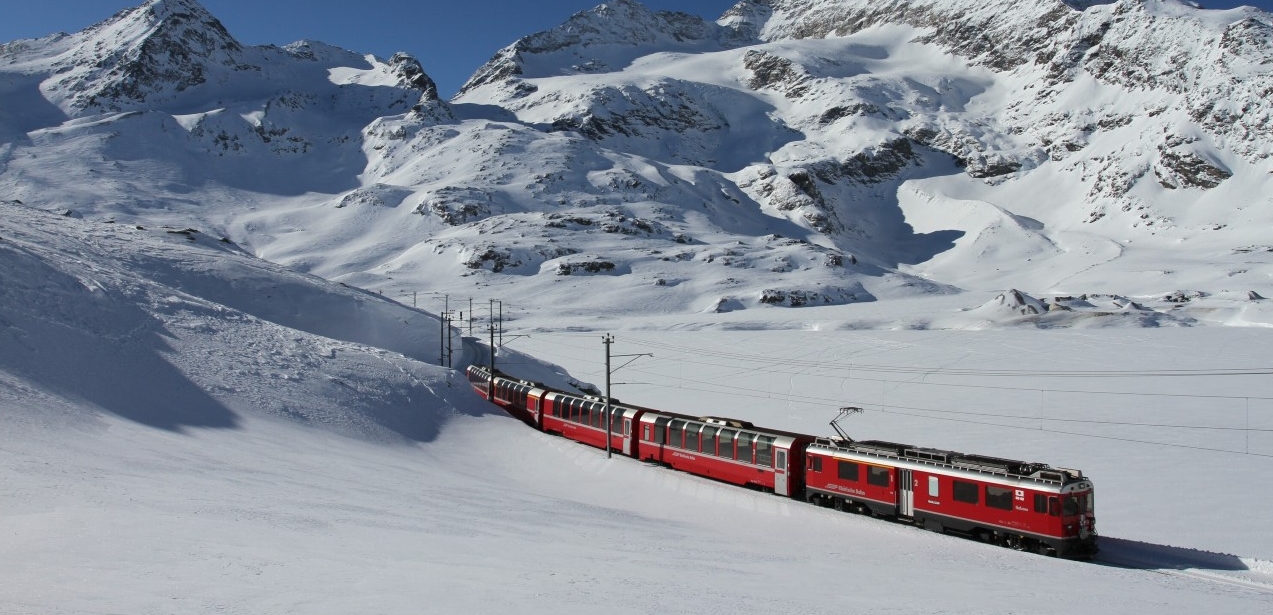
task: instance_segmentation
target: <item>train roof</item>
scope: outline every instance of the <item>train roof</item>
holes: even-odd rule
[[[918,447],[906,444],[883,441],[849,441],[839,438],[818,438],[813,446],[827,448],[834,452],[841,452],[878,457],[891,460],[904,461],[925,465],[934,465],[947,468],[1011,478],[1028,479],[1054,483],[1059,485],[1086,480],[1081,471],[1065,468],[1055,468],[1043,463],[1021,461],[938,449]]]

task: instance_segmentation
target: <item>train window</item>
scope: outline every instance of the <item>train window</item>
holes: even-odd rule
[[[985,506],[1006,510],[1013,510],[1013,490],[994,486],[988,485],[985,488]]]
[[[756,464],[765,467],[772,467],[772,445],[776,438],[765,436],[758,436],[756,443]]]
[[[1047,502],[1048,498],[1045,494],[1034,494],[1033,498],[1034,502],[1034,512],[1046,514],[1048,510]]]
[[[858,463],[841,460],[837,460],[837,476],[841,479],[855,482],[860,480],[859,475],[860,467]]]
[[[929,494],[928,492],[929,497],[940,497],[940,482],[938,476],[929,476],[928,478]]]
[[[753,463],[753,455],[752,444],[756,436],[745,432],[738,435],[736,447],[736,459],[749,463]]]
[[[687,424],[684,434],[684,448],[687,450],[698,450],[699,437],[697,432],[700,426],[696,424]]]
[[[719,428],[707,426],[709,427],[704,427],[702,434],[702,443],[701,450],[704,454],[715,455],[716,453],[716,436]]]
[[[680,448],[684,448],[684,432],[685,422],[680,419],[671,421],[668,431],[668,445]]]
[[[731,459],[735,458],[734,451],[734,439],[736,432],[733,430],[728,430],[722,429],[718,435],[718,442],[719,456]]]
[[[1050,516],[1060,516],[1060,508],[1059,499],[1054,496],[1048,498],[1048,512]]]
[[[952,487],[952,497],[957,501],[971,504],[975,504],[979,503],[979,490],[976,484],[957,480],[954,480]]]
[[[655,444],[664,444],[667,431],[667,426],[671,419],[667,418],[658,418],[655,420],[654,439]]]
[[[604,428],[603,417],[604,419],[604,405],[597,403],[590,403],[590,425],[593,427]]]
[[[868,471],[867,482],[872,485],[883,487],[888,487],[890,484],[890,469],[877,466],[869,466]]]
[[[815,456],[810,456],[808,459],[808,469],[814,472],[822,473],[822,462],[822,458]]]
[[[623,413],[622,409],[617,407],[612,409],[611,416],[612,416],[610,429],[616,433],[621,431],[623,423]]]

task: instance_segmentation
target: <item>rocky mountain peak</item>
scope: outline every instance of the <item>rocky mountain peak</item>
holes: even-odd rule
[[[418,90],[422,93],[421,102],[432,102],[440,100],[436,84],[425,72],[421,64],[415,57],[403,52],[397,52],[390,58],[388,64],[398,77],[400,85]]]
[[[615,0],[578,13],[558,27],[525,37],[502,50],[476,71],[460,90],[461,96],[489,84],[499,84],[512,78],[540,76],[528,62],[531,57],[567,54],[572,71],[583,73],[607,72],[619,69],[640,55],[642,50],[686,48],[701,48],[706,45],[738,43],[739,36],[733,31],[684,12],[652,11],[635,0]]]
[[[64,105],[71,110],[107,109],[124,110],[153,98],[169,98],[206,82],[212,72],[244,70],[243,47],[228,32],[223,25],[196,0],[150,0],[137,8],[121,12],[110,19],[75,35],[76,41],[69,54],[59,59],[64,74],[57,81],[57,89],[72,93]]]

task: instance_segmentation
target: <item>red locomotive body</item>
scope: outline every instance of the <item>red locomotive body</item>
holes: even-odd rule
[[[610,402],[610,447],[621,454],[725,482],[764,490],[838,509],[893,518],[940,532],[952,531],[1012,548],[1068,557],[1086,557],[1097,552],[1092,482],[1076,470],[880,441],[853,441],[846,438],[824,438],[757,427],[745,421],[675,414]],[[513,379],[479,366],[470,366],[466,373],[475,391],[535,428],[599,448],[606,448],[606,405],[604,399],[553,390],[537,383]]]
[[[819,439],[808,448],[806,499],[815,503],[906,520],[938,532],[953,531],[1018,549],[1080,557],[1095,553],[1094,503],[1091,482],[1076,470],[1054,468],[1044,465],[885,442]]]

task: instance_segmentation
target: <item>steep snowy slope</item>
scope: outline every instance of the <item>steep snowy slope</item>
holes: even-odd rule
[[[234,428],[247,420],[274,419],[291,420],[361,438],[395,441],[432,439],[454,410],[446,390],[456,384],[454,374],[437,366],[440,329],[435,317],[376,296],[287,270],[245,254],[233,244],[194,229],[147,228],[78,220],[0,203],[0,393],[9,430],[22,425],[93,424],[93,415],[110,413],[144,425],[178,431],[199,427]]]

